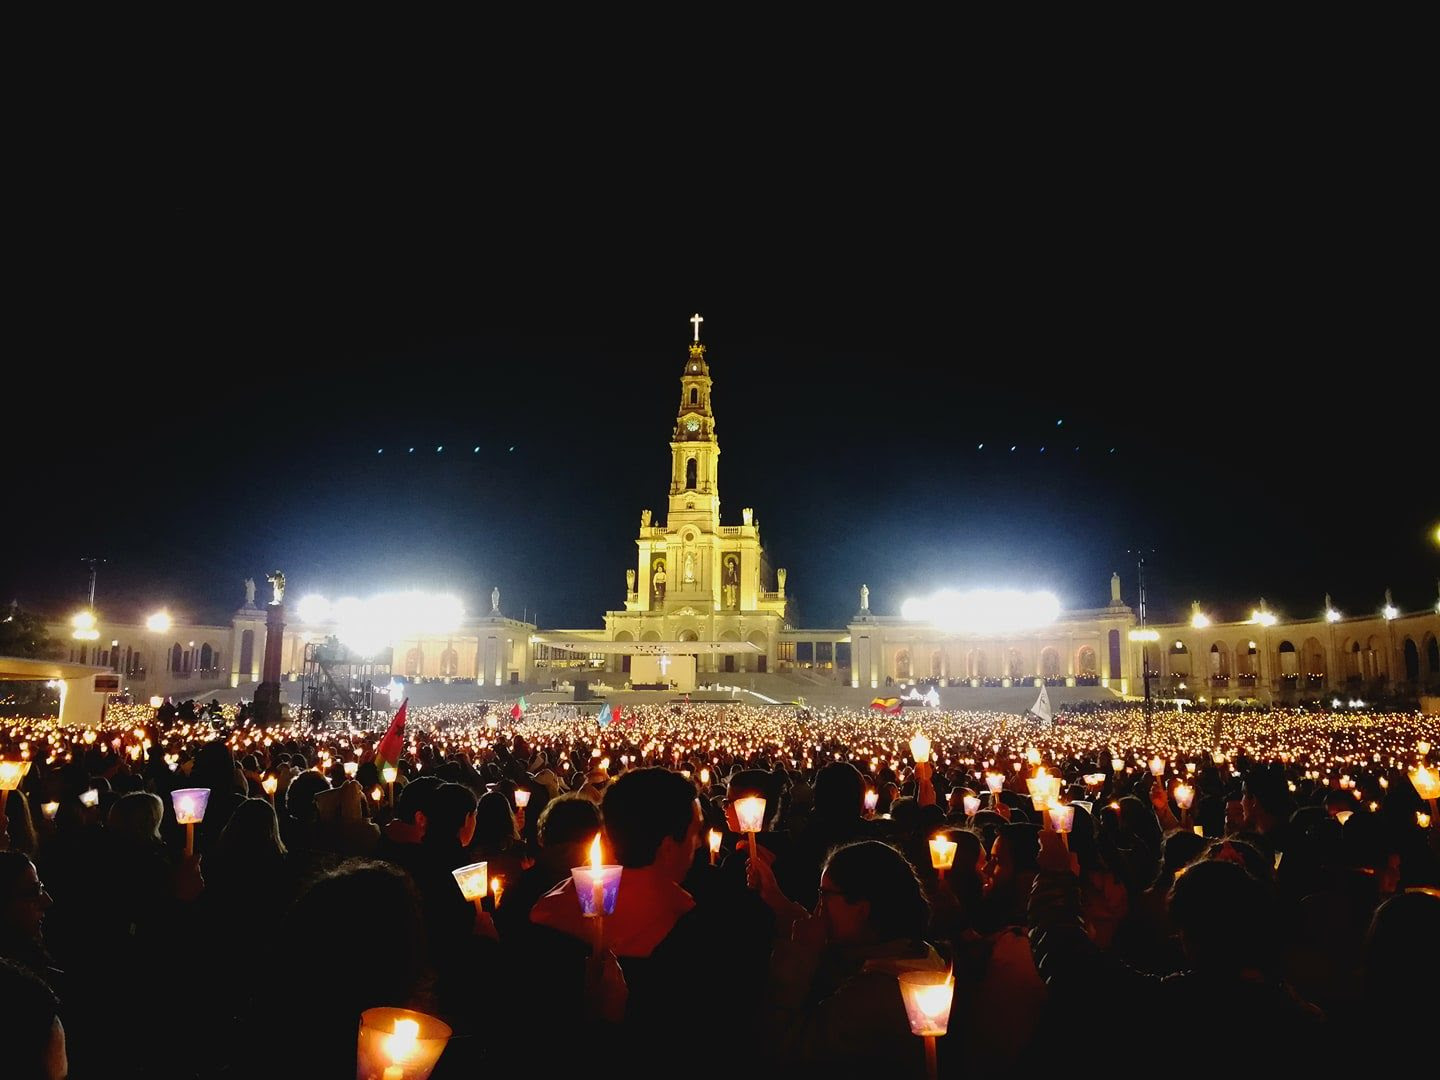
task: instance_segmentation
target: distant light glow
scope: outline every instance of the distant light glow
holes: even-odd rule
[[[1337,610],[1333,608],[1327,608],[1325,612],[1325,620],[1332,623],[1340,621],[1342,617],[1341,613]]]
[[[1398,617],[1399,612],[1397,607],[1392,604],[1386,604],[1381,611],[1386,620],[1392,620]]]
[[[1160,636],[1158,630],[1152,629],[1136,629],[1129,632],[1129,640],[1136,642],[1153,642],[1158,641]]]
[[[1191,622],[1192,628],[1199,629],[1203,629],[1209,627],[1211,623],[1210,617],[1203,613],[1197,612],[1192,615]]]
[[[331,612],[330,602],[324,597],[318,594],[308,594],[300,600],[297,606],[297,614],[302,623],[323,623],[329,619]]]
[[[1268,627],[1276,624],[1278,620],[1277,616],[1271,612],[1257,609],[1252,612],[1251,617],[1247,621],[1253,624],[1257,624]]]
[[[901,605],[901,616],[908,621],[925,622],[948,630],[977,632],[999,632],[1029,628],[1053,623],[1060,613],[1059,601],[1053,594],[1045,591],[1025,592],[1013,589],[978,589],[965,592],[942,590],[927,598],[910,598]]]
[[[321,624],[333,622],[338,639],[358,654],[370,656],[398,640],[451,633],[458,629],[464,617],[464,607],[459,598],[452,595],[409,591],[379,594],[367,600],[350,597],[342,598],[332,604],[319,594],[308,595],[300,602],[300,617],[303,622]]]

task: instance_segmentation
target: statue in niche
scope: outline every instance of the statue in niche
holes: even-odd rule
[[[684,575],[683,580],[686,585],[695,583],[694,555],[693,552],[686,552],[684,559]]]
[[[862,584],[860,591],[860,595],[861,601],[860,608],[862,612],[869,612],[869,592],[868,585]]]
[[[723,565],[722,592],[722,604],[724,608],[732,610],[738,608],[739,561],[736,555],[731,554],[725,557]]]
[[[272,585],[272,599],[271,603],[277,605],[283,601],[283,597],[286,585],[285,575],[281,571],[277,570],[267,576],[267,581]]]
[[[664,561],[660,560],[655,563],[656,567],[652,579],[653,593],[656,604],[663,603],[665,596],[667,575]]]
[[[627,596],[635,592],[636,572],[634,569],[627,569],[625,573],[626,579]]]
[[[256,584],[253,578],[246,577],[244,584],[246,593],[246,607],[251,608],[255,607],[255,598]]]
[[[652,517],[652,511],[649,509],[643,509],[641,512],[641,529],[650,529]]]

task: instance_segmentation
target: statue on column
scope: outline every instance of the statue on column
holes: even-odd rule
[[[279,569],[266,576],[267,580],[272,587],[272,599],[271,603],[278,605],[283,601],[283,597],[286,585],[285,575]]]
[[[1122,605],[1120,575],[1116,572],[1112,572],[1111,585],[1111,597],[1110,601],[1111,605],[1117,607]]]
[[[500,592],[497,585],[492,589],[491,598],[492,605],[491,614],[496,615],[500,614]]]
[[[253,578],[247,577],[244,583],[246,594],[246,607],[251,608],[255,607],[255,598],[256,584]]]
[[[786,588],[786,584],[788,573],[787,568],[781,567],[776,570],[777,578],[778,592],[783,598]]]
[[[860,607],[861,612],[869,613],[869,592],[868,585],[862,584],[860,591],[860,596],[861,600]]]
[[[641,529],[647,529],[651,526],[652,512],[650,509],[643,509],[641,512]]]
[[[632,569],[627,569],[625,573],[626,581],[627,596],[634,594],[635,590],[636,574],[636,570]]]

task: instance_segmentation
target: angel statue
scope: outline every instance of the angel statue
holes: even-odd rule
[[[276,570],[267,575],[267,580],[272,587],[273,596],[272,603],[277,605],[282,602],[286,584],[285,576],[282,571]]]

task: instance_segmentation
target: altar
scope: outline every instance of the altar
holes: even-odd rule
[[[684,692],[693,691],[696,687],[696,655],[687,653],[675,654],[661,653],[657,655],[635,655],[631,656],[630,681],[634,688],[647,686]]]

